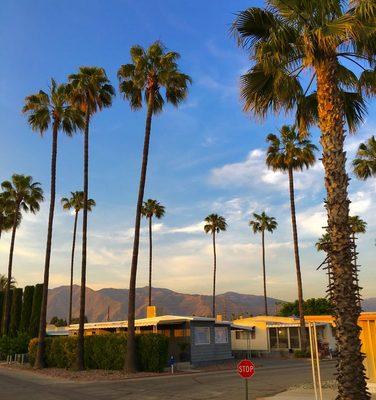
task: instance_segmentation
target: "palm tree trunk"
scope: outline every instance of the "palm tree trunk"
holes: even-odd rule
[[[4,311],[5,309],[3,320],[3,332],[2,330],[3,335],[8,335],[9,331],[10,315],[11,306],[10,301],[10,293],[12,277],[12,272],[13,258],[15,241],[17,226],[17,218],[19,211],[20,204],[18,203],[16,204],[12,232],[10,248],[8,267],[8,275],[6,285],[5,298]]]
[[[135,326],[135,313],[136,291],[136,281],[139,246],[141,215],[141,210],[143,201],[146,178],[149,148],[151,129],[153,109],[153,95],[149,95],[148,104],[148,108],[145,127],[145,136],[144,140],[142,164],[141,171],[137,204],[135,222],[135,229],[130,277],[129,293],[128,314],[127,350],[126,354],[125,367],[126,372],[131,373],[136,371]]]
[[[149,306],[153,305],[152,304],[152,217],[150,217],[149,220]]]
[[[357,250],[356,241],[355,232],[352,233],[352,237],[354,256],[354,269],[355,279],[357,290],[358,301],[360,308],[361,306],[360,288],[359,286],[359,273],[357,263]]]
[[[58,122],[55,121],[53,128],[52,151],[51,160],[51,177],[50,200],[49,214],[46,249],[44,272],[43,292],[39,325],[38,343],[36,359],[34,366],[35,369],[44,368],[44,362],[45,339],[46,333],[46,320],[48,296],[49,274],[52,243],[53,223],[56,192],[56,169],[57,157],[58,135]]]
[[[268,313],[267,297],[266,280],[266,274],[265,255],[265,233],[266,232],[262,231],[262,252],[263,272],[263,277],[264,297],[264,306],[265,314],[267,317]]]
[[[87,106],[85,121],[84,142],[84,182],[83,186],[84,196],[83,219],[82,228],[82,258],[81,281],[80,306],[78,339],[77,346],[77,370],[84,370],[84,335],[85,313],[86,287],[86,273],[87,251],[87,230],[88,208],[87,202],[88,200],[88,178],[89,148],[89,133],[90,111],[89,104]]]
[[[213,286],[212,311],[212,317],[215,318],[216,318],[216,297],[215,299],[216,293],[216,271],[217,267],[216,258],[216,248],[215,233],[215,229],[212,236],[213,240]]]
[[[349,181],[346,171],[346,155],[343,148],[345,139],[343,105],[341,99],[336,76],[337,66],[336,58],[332,57],[315,65],[317,75],[318,109],[323,155],[322,159],[325,171],[325,184],[327,192],[326,206],[328,218],[328,230],[332,245],[329,254],[332,273],[332,291],[334,312],[336,327],[336,336],[339,352],[339,357],[337,368],[338,395],[337,400],[358,400],[371,399],[367,390],[363,360],[364,356],[361,352],[360,329],[358,325],[358,320],[361,310],[358,302],[357,289],[354,279],[354,270],[352,262],[352,252],[351,233],[349,223],[349,201],[347,189]]]
[[[69,316],[68,320],[70,325],[72,321],[72,314],[73,294],[73,285],[74,265],[75,248],[76,238],[77,225],[78,217],[78,212],[76,209],[75,214],[74,224],[73,235],[72,249],[71,256],[71,260],[70,281],[70,285],[69,306]]]
[[[300,324],[301,349],[305,352],[307,345],[307,341],[305,323],[304,317],[303,300],[303,289],[301,272],[299,251],[298,240],[297,225],[296,220],[295,199],[294,190],[294,180],[292,167],[288,169],[289,181],[290,203],[293,235],[294,249],[295,263],[297,280],[298,292],[298,304]]]

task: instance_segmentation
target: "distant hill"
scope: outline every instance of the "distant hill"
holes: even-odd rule
[[[110,320],[122,320],[127,318],[128,298],[128,289],[121,289],[105,288],[96,291],[87,287],[86,306],[86,314],[90,322],[98,322],[107,320],[108,308],[110,312]],[[153,288],[153,301],[157,308],[158,315],[168,314],[206,316],[211,315],[211,296],[195,294],[184,294],[161,288]],[[246,295],[233,292],[229,292],[216,296],[217,312],[230,320],[232,316],[245,315],[258,315],[263,314],[264,302],[263,296],[253,295]],[[66,318],[68,313],[69,295],[69,286],[62,286],[49,290],[47,317],[49,321],[54,315],[60,318]],[[137,288],[136,317],[141,318],[146,316],[146,307],[148,300],[148,287]],[[75,285],[73,293],[73,316],[79,316],[79,305],[80,287]],[[276,313],[276,305],[280,300],[268,297],[268,306],[270,313]]]
[[[364,311],[375,311],[376,309],[376,297],[371,298],[365,299],[362,302],[362,306]]]

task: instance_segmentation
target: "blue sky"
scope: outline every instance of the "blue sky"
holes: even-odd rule
[[[134,44],[147,46],[159,38],[170,49],[181,52],[180,68],[192,77],[193,81],[187,101],[178,109],[168,107],[153,122],[146,197],[156,198],[166,206],[166,217],[155,225],[154,285],[192,293],[210,293],[212,268],[211,240],[202,232],[202,219],[210,213],[217,212],[228,218],[229,230],[221,235],[218,244],[218,292],[235,291],[245,293],[262,294],[259,237],[252,235],[247,224],[252,212],[266,211],[278,219],[279,230],[268,238],[267,259],[269,295],[285,299],[295,298],[296,291],[286,175],[266,171],[264,164],[265,136],[291,120],[284,116],[258,121],[242,113],[238,90],[239,76],[250,66],[246,54],[238,48],[229,33],[229,27],[237,11],[263,2],[218,0],[209,2],[196,1],[184,2],[163,0],[121,1],[73,1],[18,1],[4,0],[0,14],[0,104],[1,135],[0,180],[7,179],[13,172],[30,174],[43,185],[48,198],[51,136],[48,131],[43,139],[29,129],[21,110],[25,96],[48,87],[50,77],[62,82],[81,65],[103,66],[117,90],[116,73],[120,65],[129,61],[129,48]],[[112,107],[95,116],[92,124],[90,150],[90,194],[98,203],[90,217],[88,287],[128,287],[133,224],[146,110],[133,112],[118,93]],[[322,204],[324,198],[322,168],[319,162],[311,171],[297,174],[297,202],[303,276],[306,296],[322,296],[325,289],[325,276],[315,270],[322,258],[313,247],[325,221]],[[37,216],[26,216],[17,236],[14,274],[20,285],[42,281],[47,215],[47,200]],[[351,185],[352,211],[367,220],[370,229],[359,241],[365,297],[375,296],[376,271],[373,264],[375,231],[374,216],[375,182],[360,183],[353,178]],[[82,135],[71,138],[60,137],[57,187],[58,199],[82,185]],[[73,218],[57,204],[50,286],[68,284],[70,246]],[[351,160],[359,143],[375,132],[374,101],[366,122],[356,135],[347,139],[346,146]],[[147,239],[143,230],[138,279],[139,287],[147,284]],[[0,243],[1,273],[5,273],[10,236],[5,234]],[[79,275],[80,253],[78,248],[76,262],[77,280]],[[318,132],[312,130],[313,139],[318,145]]]

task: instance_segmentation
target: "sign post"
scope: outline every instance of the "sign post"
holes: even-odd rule
[[[245,359],[241,361],[240,361],[237,366],[237,371],[240,376],[244,379],[245,379],[245,399],[247,400],[249,399],[249,395],[248,380],[249,379],[253,377],[255,372],[255,366],[252,361]]]

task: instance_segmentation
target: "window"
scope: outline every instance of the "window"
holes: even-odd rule
[[[215,343],[220,344],[224,344],[228,343],[228,328],[226,327],[215,327]]]
[[[256,333],[254,328],[250,331],[240,331],[240,330],[235,332],[236,341],[237,340],[244,340],[253,339],[253,341],[256,337]]]
[[[277,332],[276,328],[271,328],[269,329],[270,347],[273,348],[278,348],[278,343]]]
[[[299,349],[300,347],[299,332],[299,328],[295,327],[291,327],[289,328],[290,338],[290,348],[295,349]]]
[[[210,344],[210,328],[208,327],[195,327],[194,331],[194,335],[195,345],[201,345]]]

